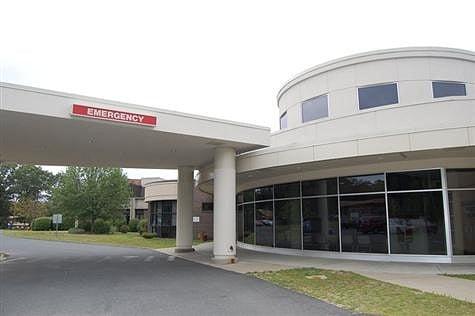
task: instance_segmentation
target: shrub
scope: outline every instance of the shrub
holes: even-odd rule
[[[126,233],[127,233],[129,229],[128,225],[124,225],[126,224],[122,225],[121,225],[119,230],[120,232],[125,234]]]
[[[96,234],[109,234],[111,229],[111,228],[110,224],[99,218],[100,219],[96,219],[93,226],[93,232]]]
[[[157,235],[154,233],[144,232],[142,235],[143,238],[147,239],[151,239],[156,237]]]
[[[79,228],[85,229],[84,230],[87,232],[92,232],[92,227],[91,222],[88,221],[84,222],[81,221],[79,224]]]
[[[69,234],[84,234],[85,232],[85,230],[81,228],[70,228],[68,231]]]
[[[132,232],[138,232],[138,228],[139,220],[134,218],[129,221],[129,231]]]
[[[148,231],[148,224],[147,220],[144,219],[140,220],[137,226],[139,227],[137,228],[139,233],[142,234]]]
[[[31,227],[33,231],[47,231],[51,229],[51,217],[40,217],[33,220]]]

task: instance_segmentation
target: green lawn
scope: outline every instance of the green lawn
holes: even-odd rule
[[[151,248],[153,249],[175,247],[175,239],[167,238],[161,238],[145,239],[137,233],[130,233],[125,234],[121,233],[117,233],[104,235],[88,234],[70,234],[65,231],[59,231],[56,237],[56,232],[52,231],[32,231],[10,230],[4,230],[3,233],[6,236],[46,240],[73,242],[82,243],[101,244],[122,246],[131,247]],[[194,243],[200,243],[200,241],[195,241]]]
[[[445,276],[454,277],[465,279],[471,280],[475,281],[475,274],[445,274]]]
[[[369,278],[350,272],[335,271],[307,268],[303,269],[295,269],[273,272],[251,273],[256,277],[276,284],[283,287],[332,303],[336,305],[359,313],[383,315],[475,315],[475,304],[443,296],[423,292]]]

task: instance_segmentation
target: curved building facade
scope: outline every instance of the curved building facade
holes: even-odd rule
[[[239,154],[236,161],[237,178],[236,235],[240,246],[270,252],[338,258],[373,260],[426,262],[475,262],[475,52],[444,48],[402,48],[365,53],[342,58],[309,69],[288,82],[278,93],[277,102],[281,129],[271,135],[271,147]],[[203,191],[211,192],[213,183],[213,165],[201,167],[198,182]]]

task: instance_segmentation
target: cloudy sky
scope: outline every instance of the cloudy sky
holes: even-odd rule
[[[244,1],[178,1],[42,1],[0,0],[0,81],[8,82],[73,93],[263,125],[276,130],[278,126],[278,114],[275,96],[282,85],[296,74],[319,63],[350,54],[378,49],[407,46],[443,46],[475,50],[474,21],[475,1],[404,1],[297,1]],[[127,169],[129,177],[162,176],[170,179],[176,176],[175,171]],[[47,167],[55,171],[62,169]]]

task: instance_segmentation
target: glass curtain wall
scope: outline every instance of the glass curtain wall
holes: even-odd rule
[[[272,185],[245,191],[237,195],[237,214],[238,240],[247,243],[273,247],[286,248],[343,252],[407,254],[412,255],[446,255],[447,253],[442,173],[440,169],[394,172],[313,180]],[[475,255],[475,169],[449,169],[446,171],[453,250],[454,255]]]
[[[475,255],[475,169],[447,169],[447,183],[448,191],[452,241],[453,251],[453,255]]]

